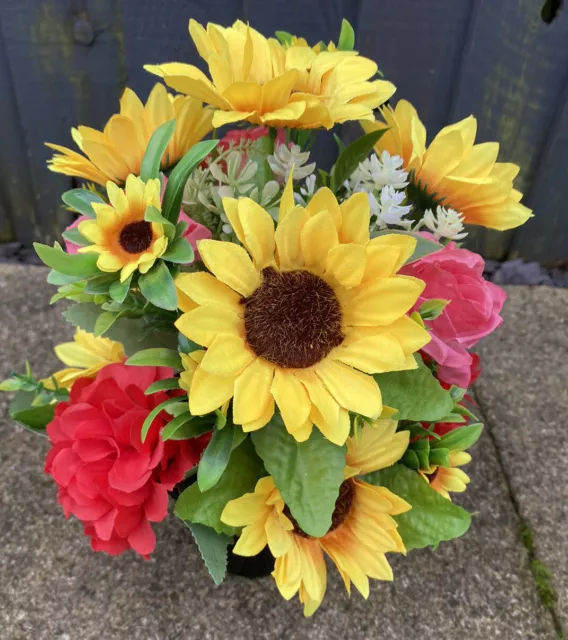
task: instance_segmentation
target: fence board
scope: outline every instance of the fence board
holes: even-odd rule
[[[478,141],[498,140],[501,144],[500,159],[519,164],[522,170],[516,186],[526,192],[534,178],[563,86],[562,82],[568,65],[568,16],[565,11],[551,26],[544,23],[534,0],[476,0],[474,12],[460,70],[456,80],[456,89],[449,118],[453,122],[474,113],[478,118]],[[471,237],[472,246],[492,258],[501,258],[506,255],[515,232],[502,233],[480,230]],[[546,227],[538,226],[538,233],[547,234]]]

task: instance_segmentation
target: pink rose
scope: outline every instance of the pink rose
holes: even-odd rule
[[[72,254],[77,254],[78,252],[79,246],[69,241],[64,238],[63,239],[67,253]],[[91,219],[87,216],[84,215],[77,218],[72,224],[68,226],[65,230],[66,231],[77,228],[80,222]]]
[[[269,131],[268,127],[262,126],[248,129],[235,129],[228,131],[220,141],[218,147],[223,150],[228,149],[231,143],[237,144],[242,141],[255,141],[262,137],[269,136]],[[278,129],[276,140],[277,144],[284,144],[286,138],[285,129]]]
[[[424,352],[438,363],[437,375],[441,382],[467,388],[471,380],[473,358],[468,350],[502,323],[502,319],[499,314],[506,298],[506,292],[483,278],[484,261],[479,255],[451,243],[443,249],[427,256],[403,268],[402,273],[420,278],[426,283],[425,290],[415,305],[414,310],[418,310],[425,301],[432,299],[445,299],[450,301],[438,318],[427,322],[432,338],[431,342],[423,348]]]

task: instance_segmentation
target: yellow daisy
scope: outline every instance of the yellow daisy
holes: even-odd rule
[[[96,220],[87,220],[79,223],[79,230],[92,244],[79,249],[80,252],[94,252],[100,254],[96,265],[101,271],[114,272],[121,270],[120,281],[124,282],[137,269],[142,273],[146,273],[164,252],[167,246],[167,241],[162,224],[144,221],[145,209],[151,205],[160,210],[160,180],[152,179],[145,182],[133,175],[129,175],[126,180],[125,190],[120,188],[112,182],[107,182],[107,192],[110,204],[96,203],[92,205],[96,215]]]
[[[181,63],[169,63],[145,66],[147,70],[163,78],[168,85],[176,90],[208,103],[217,109],[212,122],[215,127],[243,120],[275,127],[304,128],[332,128],[334,124],[357,119],[374,121],[373,110],[390,98],[396,89],[390,82],[372,79],[377,72],[377,64],[351,51],[316,51],[299,39],[296,45],[285,47],[275,39],[268,39],[241,21],[237,21],[228,29],[209,22],[206,29],[194,20],[190,20],[189,30],[199,54],[208,64],[211,80],[195,66]]]
[[[419,471],[420,475],[427,481],[434,490],[447,499],[451,500],[450,492],[465,492],[467,484],[469,484],[470,480],[469,476],[462,470],[458,468],[470,462],[472,458],[470,454],[464,451],[450,451],[449,458],[449,467],[444,467],[435,465],[431,465],[428,469]]]
[[[54,349],[56,356],[68,367],[53,374],[53,376],[42,381],[46,388],[54,389],[52,377],[60,388],[70,389],[75,380],[83,377],[94,378],[101,369],[110,364],[124,362],[125,356],[123,346],[119,343],[103,337],[96,337],[91,333],[78,329],[75,334],[73,341],[57,345]]]
[[[169,120],[176,119],[176,127],[162,160],[162,166],[164,170],[174,164],[195,144],[212,130],[212,111],[203,107],[200,102],[185,96],[174,96],[168,93],[162,84],[155,84],[144,106],[132,89],[125,89],[120,101],[120,113],[112,116],[102,132],[85,126],[72,129],[73,139],[84,155],[59,145],[47,143],[47,146],[58,152],[48,163],[48,167],[53,171],[103,184],[110,180],[116,183],[124,183],[129,174],[139,175],[141,163],[150,138],[156,129]]]
[[[426,143],[426,131],[413,106],[401,99],[393,110],[389,107],[381,109],[385,122],[362,123],[366,132],[385,128],[389,129],[376,144],[375,151],[379,154],[384,151],[403,157],[405,169],[413,171],[412,181],[445,206],[450,207],[462,213],[467,224],[473,224],[501,230],[505,230],[520,226],[532,216],[531,210],[520,203],[523,194],[514,188],[513,181],[520,169],[516,164],[496,162],[500,145],[496,142],[474,144],[477,128],[477,120],[471,116],[455,124],[445,127],[437,134],[427,148]]]
[[[396,432],[397,422],[389,419],[381,419],[364,426],[359,440],[349,439],[344,481],[340,487],[330,529],[322,538],[314,538],[303,532],[293,517],[270,476],[260,479],[254,491],[229,502],[225,507],[221,516],[222,521],[231,526],[244,527],[233,552],[245,556],[257,555],[267,544],[276,559],[273,577],[282,596],[288,600],[298,593],[306,616],[312,615],[322,602],[326,588],[326,569],[324,551],[332,559],[344,581],[349,595],[352,582],[366,599],[369,594],[369,578],[393,580],[392,570],[385,556],[387,552],[406,552],[392,516],[407,512],[411,506],[386,488],[370,485],[355,477],[390,466],[399,460],[408,446],[409,431]]]
[[[321,189],[305,208],[293,206],[290,181],[281,203],[280,218],[276,231],[271,216],[253,200],[225,198],[222,203],[232,226],[244,248],[234,243],[203,239],[199,244],[200,255],[210,272],[183,273],[176,281],[180,308],[185,312],[175,324],[182,334],[207,349],[194,372],[189,393],[190,410],[196,415],[208,414],[233,397],[233,420],[248,432],[261,428],[271,419],[277,403],[288,431],[300,442],[308,438],[314,423],[330,441],[343,445],[350,431],[349,411],[376,419],[382,412],[380,388],[370,374],[416,368],[412,354],[431,340],[426,330],[406,316],[425,286],[421,280],[396,273],[413,253],[416,241],[407,235],[387,235],[369,239],[369,205],[366,195],[359,192],[340,205],[329,189]]]

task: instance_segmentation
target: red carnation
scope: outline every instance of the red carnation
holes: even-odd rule
[[[90,537],[93,550],[116,555],[131,548],[146,558],[154,549],[157,541],[149,523],[163,520],[167,516],[168,493],[198,461],[210,435],[186,441],[162,441],[159,433],[170,417],[162,411],[154,421],[143,444],[141,440],[141,427],[149,412],[168,397],[165,391],[146,396],[144,392],[151,383],[174,375],[172,370],[164,367],[135,367],[122,364],[112,364],[102,369],[94,380],[83,378],[77,380],[71,389],[69,401],[58,404],[53,421],[46,428],[52,447],[46,458],[45,472],[51,474],[59,487],[58,498],[66,517],[73,515],[83,522],[85,534]]]

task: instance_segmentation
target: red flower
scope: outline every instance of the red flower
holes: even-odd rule
[[[66,517],[73,515],[83,522],[85,534],[91,537],[91,549],[116,555],[131,548],[145,558],[154,550],[156,541],[150,522],[162,521],[167,515],[168,493],[198,461],[210,435],[191,440],[162,442],[160,432],[169,417],[162,411],[154,421],[143,444],[141,440],[141,427],[149,412],[168,397],[164,391],[147,396],[143,393],[152,382],[173,376],[171,369],[160,367],[135,367],[122,364],[113,364],[102,369],[94,380],[82,378],[76,381],[71,389],[69,401],[58,403],[53,421],[46,428],[52,447],[46,458],[45,472],[52,475],[59,487],[58,498]]]

